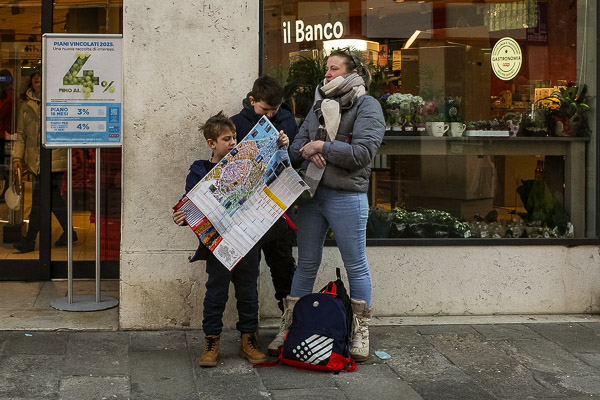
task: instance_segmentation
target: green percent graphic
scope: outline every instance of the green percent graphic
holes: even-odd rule
[[[76,59],[63,78],[63,85],[69,85],[82,86],[82,91],[85,97],[89,99],[91,91],[92,93],[95,85],[99,85],[99,78],[94,76],[94,71],[90,70],[82,70],[82,76],[77,76],[90,57],[90,53],[76,53]]]

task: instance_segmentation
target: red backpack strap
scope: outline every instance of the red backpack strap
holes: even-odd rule
[[[350,358],[349,362],[343,370],[347,372],[352,372],[356,370],[357,369],[357,365],[356,365],[355,361]]]

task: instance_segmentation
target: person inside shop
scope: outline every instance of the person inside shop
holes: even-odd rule
[[[16,131],[13,136],[12,165],[15,170],[20,169],[23,174],[28,173],[33,176],[32,204],[29,216],[29,222],[26,236],[12,246],[20,252],[25,253],[34,251],[41,221],[40,206],[41,199],[40,190],[40,159],[41,125],[40,113],[42,84],[41,70],[37,67],[31,74],[28,86],[21,98],[21,103],[18,115]],[[54,148],[52,152],[52,186],[51,209],[63,230],[62,234],[54,244],[58,247],[67,245],[67,234],[68,224],[66,203],[61,194],[62,183],[67,166],[67,148]],[[76,232],[74,230],[72,237],[74,243],[78,240]]]
[[[294,116],[283,103],[283,89],[277,80],[269,76],[264,75],[255,80],[251,91],[242,101],[243,109],[231,118],[236,127],[238,143],[244,139],[262,116],[266,116],[279,132],[283,131],[291,142],[298,131],[297,125]],[[278,302],[279,307],[283,312],[285,299],[289,295],[293,276],[296,266],[296,262],[292,254],[292,249],[295,243],[295,226],[285,213],[271,228],[260,241],[260,246],[270,271],[272,280],[275,290],[275,297]],[[269,354],[276,356],[278,348],[268,348]]]
[[[353,314],[353,335],[350,353],[355,362],[365,361],[369,354],[369,338],[368,325],[372,314],[371,301],[372,291],[370,271],[366,256],[366,227],[369,208],[367,198],[370,174],[370,165],[378,150],[385,132],[385,121],[379,101],[365,94],[371,77],[359,59],[348,49],[333,51],[327,59],[325,79],[317,86],[315,102],[289,149],[293,166],[306,168],[306,178],[314,194],[312,198],[299,206],[296,218],[297,227],[298,263],[282,320],[282,329],[287,331],[296,301],[302,296],[313,292],[315,279],[321,263],[326,232],[331,228],[341,255],[348,277]],[[272,346],[279,346],[283,344],[282,336],[277,335]]]
[[[207,248],[201,241],[197,250],[190,262],[202,259],[206,260],[206,270],[208,277],[203,301],[204,305],[202,327],[205,337],[204,349],[200,361],[200,366],[207,367],[216,366],[219,350],[220,336],[223,324],[222,318],[228,298],[229,285],[231,281],[234,286],[238,316],[236,327],[241,334],[241,344],[238,354],[253,364],[266,361],[266,356],[260,352],[257,335],[258,323],[258,304],[257,281],[259,273],[259,260],[260,249],[257,243],[230,272]],[[201,128],[208,145],[214,152],[209,160],[197,160],[190,167],[186,180],[185,193],[189,192],[217,163],[236,146],[236,128],[231,120],[221,112],[209,118]],[[173,213],[173,219],[175,223],[181,226],[186,224],[186,212],[179,210]],[[279,146],[288,146],[289,140],[285,134],[280,133]]]
[[[0,169],[0,180],[2,183],[1,187],[0,202],[4,202],[4,194],[8,188],[9,178],[9,169],[6,165],[6,146],[12,135],[13,88],[13,78],[11,72],[3,68],[0,72]]]

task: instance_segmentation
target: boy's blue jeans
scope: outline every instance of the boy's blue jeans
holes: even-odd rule
[[[203,332],[207,335],[220,335],[223,325],[222,318],[228,298],[229,283],[233,282],[237,304],[238,315],[237,330],[243,333],[253,333],[257,331],[258,325],[258,304],[257,281],[259,270],[259,249],[256,245],[235,267],[231,272],[216,259],[212,252],[208,255],[206,263],[206,270],[208,277],[204,299],[203,324]]]
[[[347,273],[351,298],[365,300],[368,308],[370,306],[372,290],[370,269],[366,258],[366,227],[368,215],[368,202],[366,193],[349,192],[331,189],[320,185],[313,198],[299,207],[295,221],[298,228],[297,236],[298,252],[298,264],[292,283],[291,296],[300,297],[313,292],[314,283],[320,266],[323,252],[323,246],[327,229],[331,227]]]

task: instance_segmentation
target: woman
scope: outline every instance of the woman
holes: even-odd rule
[[[381,143],[385,130],[384,118],[379,102],[372,97],[365,94],[369,81],[368,72],[357,58],[348,51],[337,50],[331,53],[327,61],[325,79],[317,88],[316,101],[290,147],[289,152],[293,165],[307,167],[306,180],[314,194],[313,198],[299,208],[297,218],[298,265],[294,276],[290,294],[284,303],[286,307],[279,333],[268,348],[271,355],[283,342],[295,303],[301,296],[312,293],[315,279],[321,263],[324,241],[328,228],[332,229],[348,276],[354,319],[351,355],[355,361],[365,361],[369,354],[368,325],[371,314],[371,277],[366,255],[366,226],[368,215],[367,193],[370,174],[370,165]]]
[[[40,70],[35,70],[30,77],[30,83],[22,98],[23,102],[20,108],[16,131],[14,137],[12,157],[13,168],[18,169],[25,167],[33,174],[34,180],[32,194],[32,205],[29,217],[29,222],[27,234],[21,241],[14,244],[14,248],[23,254],[35,250],[36,239],[40,228],[40,189],[39,185],[41,132],[40,115],[42,83]],[[52,150],[52,210],[64,231],[55,244],[57,246],[67,246],[67,213],[66,204],[60,193],[64,173],[67,168],[67,149],[61,148]],[[77,241],[77,235],[73,230],[73,242]]]
[[[9,186],[8,184],[9,180],[8,177],[9,171],[5,164],[6,153],[5,151],[7,141],[10,141],[12,132],[13,93],[13,78],[11,72],[3,68],[0,72],[0,166],[0,181],[4,181],[1,185],[3,188],[0,197],[0,202],[4,202],[4,195]]]

